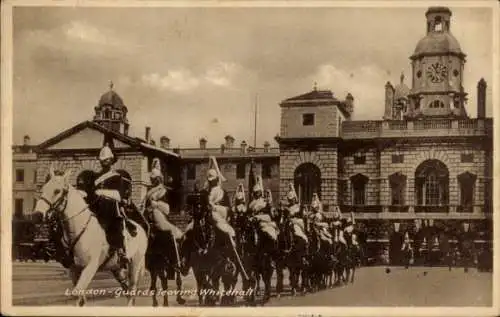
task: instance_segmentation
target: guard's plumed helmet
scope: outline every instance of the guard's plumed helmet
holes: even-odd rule
[[[162,180],[163,180],[163,174],[161,168],[160,160],[157,158],[153,159],[152,168],[150,175],[151,180],[152,179],[159,178]]]
[[[254,186],[253,187],[253,192],[263,192],[262,176],[261,178],[261,176],[257,176],[256,178],[256,182]]]
[[[245,202],[245,193],[243,184],[240,183],[236,191],[235,198],[236,201]]]
[[[320,201],[317,193],[314,193],[312,198],[311,207],[314,211],[315,210],[321,211],[321,203]]]
[[[110,148],[106,143],[100,151],[99,156],[99,160],[102,161],[109,159],[114,159],[114,155]]]
[[[272,193],[270,189],[267,189],[265,192],[265,199],[269,202],[267,203],[272,204],[273,200]]]
[[[207,179],[210,181],[217,179],[221,182],[222,182],[226,181],[219,168],[216,158],[210,155],[209,160],[209,168],[207,174]]]
[[[296,192],[294,188],[294,186],[291,182],[289,185],[289,190],[287,194],[287,198],[290,200],[294,199],[298,199]]]

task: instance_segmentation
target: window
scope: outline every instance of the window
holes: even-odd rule
[[[391,191],[391,205],[402,206],[400,205],[405,205],[406,181],[406,176],[401,174],[402,173],[396,173],[389,176],[389,180]]]
[[[474,192],[476,179],[476,175],[467,172],[458,175],[458,180],[460,191],[460,205],[463,207],[472,207],[474,203]]]
[[[444,108],[444,103],[441,101],[439,100],[435,100],[433,101],[429,104],[429,108]]]
[[[461,162],[464,163],[472,163],[474,160],[474,155],[472,154],[461,154]]]
[[[236,173],[237,179],[244,179],[246,174],[246,164],[244,163],[238,163],[237,165],[237,169]]]
[[[357,174],[351,178],[353,197],[353,205],[365,205],[366,190],[366,186],[368,181],[367,177],[361,174]]]
[[[418,167],[415,174],[415,180],[417,199],[417,203],[421,205],[440,206],[448,204],[449,184],[449,174],[446,165],[438,160],[427,160]]]
[[[354,164],[356,165],[360,165],[365,164],[366,160],[366,156],[364,155],[355,155],[354,158]]]
[[[272,178],[272,165],[269,163],[263,163],[262,166],[262,176],[265,180],[266,179]]]
[[[16,182],[20,182],[20,183],[24,182],[24,170],[22,169],[17,169],[16,172]]]
[[[400,163],[404,163],[404,155],[400,154],[401,155],[392,155],[392,163],[395,164]]]
[[[14,210],[15,210],[14,216],[17,218],[22,218],[23,216],[23,199],[15,199],[15,206]]]
[[[196,179],[196,165],[194,164],[188,164],[187,167],[187,178],[188,180],[192,180]]]
[[[307,114],[303,114],[303,126],[310,126],[314,125],[315,118],[314,114],[309,113]]]

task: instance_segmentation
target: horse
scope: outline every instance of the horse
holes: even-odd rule
[[[284,278],[283,273],[284,269],[288,267],[289,273],[289,283],[291,287],[292,296],[296,296],[297,290],[299,287],[299,278],[302,277],[301,289],[303,290],[307,284],[306,272],[307,266],[307,261],[306,257],[307,249],[307,242],[293,233],[293,225],[289,215],[285,214],[284,210],[280,208],[279,211],[280,215],[280,219],[278,239],[278,252],[275,260],[276,264],[277,282],[276,287],[277,297],[279,298],[283,290],[283,282]]]
[[[175,276],[177,290],[176,295],[177,304],[184,305],[186,301],[182,296],[182,281],[177,255],[178,255],[177,246],[173,244],[178,242],[174,240],[173,235],[169,232],[163,232],[157,231],[150,234],[148,248],[146,254],[146,268],[150,273],[151,280],[149,289],[151,293],[153,304],[154,307],[158,306],[158,302],[156,297],[157,293],[157,281],[160,280],[164,292],[163,299],[163,306],[169,306],[168,299],[168,280],[173,278]]]
[[[264,283],[264,295],[262,300],[262,304],[268,302],[271,296],[271,280],[273,272],[273,266],[272,262],[277,250],[277,243],[260,228],[259,219],[246,215],[239,215],[237,222],[239,237],[238,249],[242,257],[243,265],[248,275],[248,279],[243,275],[243,286],[245,291],[252,290],[246,297],[247,304],[255,305],[257,290],[257,286],[261,277]]]
[[[332,266],[332,248],[331,244],[321,238],[320,228],[311,228],[309,231],[309,239],[310,243],[308,248],[308,252],[310,263],[308,273],[309,281],[309,285],[312,291],[317,291],[326,288],[327,284],[327,279],[330,275],[330,269]]]
[[[196,192],[190,196],[190,203],[193,216],[192,229],[187,233],[182,247],[184,256],[190,257],[192,269],[196,279],[198,292],[199,304],[211,306],[215,304],[220,296],[219,291],[219,284],[221,279],[224,287],[224,294],[221,298],[220,305],[232,304],[235,300],[235,296],[230,294],[237,282],[237,267],[234,252],[230,244],[231,242],[226,234],[215,228],[209,209],[208,196],[208,192],[204,191],[200,192]]]
[[[131,221],[137,227],[137,233],[135,237],[131,236],[127,229],[124,229],[126,252],[126,257],[130,260],[128,264],[128,276],[120,264],[116,253],[109,254],[110,246],[103,228],[94,214],[89,208],[80,192],[71,185],[69,180],[72,170],[67,170],[61,175],[56,175],[52,167],[49,171],[49,180],[42,186],[40,198],[36,202],[34,213],[41,214],[43,219],[48,219],[49,213],[53,214],[52,218],[62,227],[63,241],[74,260],[70,268],[74,293],[78,294],[77,305],[82,307],[86,302],[85,291],[98,271],[111,271],[127,296],[129,306],[135,305],[135,294],[140,277],[144,274],[145,264],[145,253],[147,246],[147,237],[145,229],[135,222]]]

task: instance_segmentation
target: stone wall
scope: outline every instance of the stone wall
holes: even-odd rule
[[[318,151],[305,151],[293,148],[285,149],[280,153],[280,200],[285,200],[289,184],[294,182],[294,174],[296,169],[303,163],[311,163],[317,166],[321,172],[321,199],[323,204],[329,205],[333,205],[337,203],[337,146],[323,145],[318,147]]]
[[[321,106],[309,107],[300,106],[296,107],[281,107],[281,125],[280,136],[297,138],[302,137],[334,137],[339,135],[338,124],[339,117],[337,105],[319,105]],[[302,120],[302,114],[311,113],[315,114],[314,125],[308,126],[304,126]]]
[[[76,178],[83,170],[91,170],[97,173],[100,169],[99,162],[96,160],[95,155],[77,155],[73,154],[67,155],[61,155],[41,154],[37,162],[37,184],[40,185],[44,183],[49,172],[49,169],[52,163],[55,169],[63,170],[72,169],[72,173],[70,179],[72,185],[76,185]],[[132,199],[134,203],[139,204],[145,195],[149,181],[147,158],[141,152],[132,152],[130,153],[120,153],[117,163],[114,166],[115,169],[122,169],[128,172],[132,179]]]

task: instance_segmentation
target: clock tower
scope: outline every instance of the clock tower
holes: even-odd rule
[[[458,42],[450,31],[451,18],[452,14],[448,8],[442,7],[430,7],[426,13],[427,27],[427,35],[419,41],[411,58],[413,78],[411,92],[409,96],[410,104],[406,117],[468,117],[465,110],[466,94],[462,87],[465,61],[466,56],[462,51]]]

